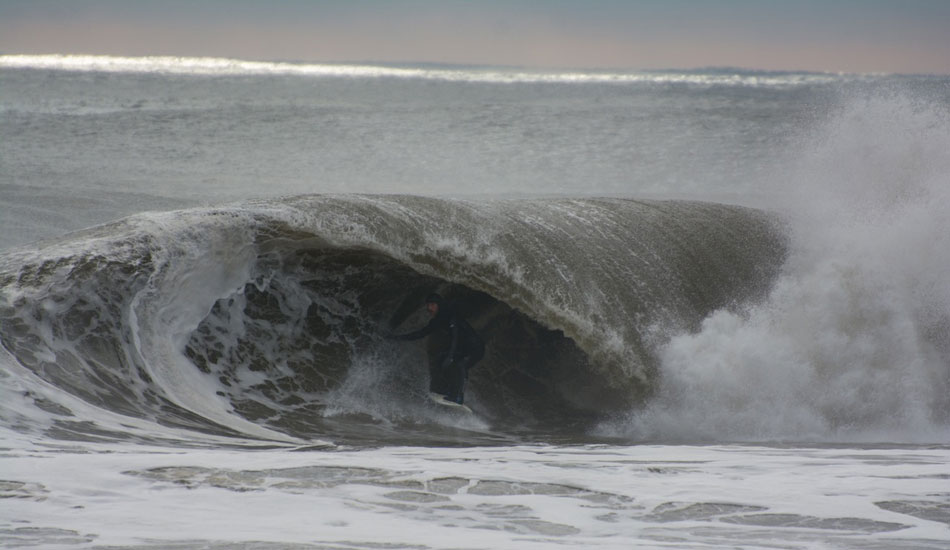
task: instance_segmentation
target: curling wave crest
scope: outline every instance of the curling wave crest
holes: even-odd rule
[[[48,383],[33,389],[37,406],[55,412],[51,428],[70,437],[129,437],[125,428],[109,428],[76,416],[60,392],[108,412],[189,432],[228,437],[370,440],[381,438],[438,439],[454,428],[547,434],[586,431],[595,423],[640,405],[655,393],[658,373],[657,346],[676,334],[695,329],[709,312],[737,307],[764,295],[783,262],[785,247],[778,222],[761,211],[710,203],[608,199],[552,199],[467,201],[401,196],[306,196],[214,208],[138,215],[66,237],[43,248],[12,250],[2,258],[0,320],[3,346],[15,360],[25,383],[29,372]],[[489,344],[485,359],[471,372],[469,401],[481,422],[447,426],[442,414],[425,406],[427,346],[386,341],[388,332],[426,322],[419,309],[423,295],[437,290],[456,303]]]

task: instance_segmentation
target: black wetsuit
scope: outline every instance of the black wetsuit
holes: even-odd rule
[[[401,340],[417,340],[439,330],[449,334],[450,342],[448,349],[440,357],[434,368],[430,368],[430,391],[445,394],[447,399],[462,404],[464,384],[468,371],[483,357],[485,346],[483,341],[465,319],[460,316],[453,305],[440,306],[438,311],[424,328],[396,337]]]

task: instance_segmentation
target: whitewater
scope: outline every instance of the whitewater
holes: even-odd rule
[[[0,547],[240,549],[489,548],[947,548],[950,528],[950,80],[940,76],[760,72],[734,69],[632,72],[549,72],[500,67],[326,65],[195,58],[52,56],[0,56],[0,435]],[[427,402],[428,372],[445,341],[395,342],[386,336],[425,324],[422,298],[435,290],[454,303],[487,343],[485,358],[471,371],[465,395],[472,417]]]

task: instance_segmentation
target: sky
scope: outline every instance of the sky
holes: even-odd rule
[[[709,67],[872,73],[923,73],[950,74],[950,0],[303,0],[0,0],[0,54],[92,54],[126,56],[166,55],[280,61],[387,63],[434,63],[582,69],[685,69]]]

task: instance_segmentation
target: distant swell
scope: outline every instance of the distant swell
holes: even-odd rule
[[[119,73],[147,73],[208,76],[279,75],[310,77],[423,79],[450,82],[495,83],[500,84],[523,83],[588,84],[644,84],[706,86],[736,86],[784,88],[833,83],[843,79],[866,80],[867,76],[801,72],[779,72],[722,70],[609,72],[603,71],[544,71],[507,68],[357,65],[351,64],[319,64],[251,61],[224,58],[159,56],[131,57],[84,55],[0,55],[0,68]]]
[[[306,196],[216,208],[140,215],[73,235],[39,249],[13,250],[0,259],[2,344],[18,363],[61,390],[99,408],[175,428],[220,435],[267,438],[271,432],[304,439],[371,440],[445,423],[424,401],[428,358],[441,343],[393,343],[385,335],[422,326],[421,298],[435,290],[455,302],[488,343],[486,358],[471,373],[468,402],[495,431],[552,433],[580,429],[645,402],[655,390],[657,347],[675,334],[694,328],[711,312],[763,297],[782,262],[785,246],[775,221],[761,212],[719,204],[608,199],[559,200],[459,201],[403,196]],[[62,437],[123,437],[86,423],[49,395],[36,398],[36,405],[60,417],[54,425]]]

